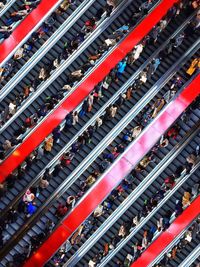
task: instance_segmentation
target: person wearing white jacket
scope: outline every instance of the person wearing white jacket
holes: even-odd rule
[[[140,56],[141,52],[142,53],[144,45],[143,47],[143,44],[138,44],[140,45],[135,46],[134,53],[134,60],[137,60]]]
[[[117,107],[113,105],[110,107],[111,117],[114,118],[117,112]]]
[[[140,45],[136,45],[134,49],[131,53],[128,58],[128,64],[132,64],[139,58],[141,53],[142,53],[144,47],[143,44],[138,44]]]

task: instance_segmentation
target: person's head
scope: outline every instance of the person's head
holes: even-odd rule
[[[117,36],[116,40],[117,42],[120,41],[121,37],[122,36]]]
[[[94,60],[90,60],[89,62],[92,66],[95,65],[95,61]]]
[[[121,97],[124,99],[126,99],[126,94],[122,94]]]
[[[95,257],[91,260],[94,262],[96,262],[96,257]]]

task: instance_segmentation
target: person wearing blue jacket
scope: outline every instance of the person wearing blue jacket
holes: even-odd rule
[[[35,213],[37,209],[36,205],[35,204],[35,203],[30,202],[29,204],[28,202],[26,209],[27,217],[29,217]]]
[[[116,80],[117,82],[119,78],[124,72],[126,67],[126,63],[127,64],[125,60],[122,60],[122,62],[121,60],[117,66]]]

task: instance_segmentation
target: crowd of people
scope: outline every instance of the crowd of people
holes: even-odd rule
[[[70,165],[74,157],[76,157],[77,153],[80,153],[84,146],[90,143],[93,137],[94,133],[98,131],[99,127],[113,119],[126,102],[130,100],[135,92],[133,89],[134,85],[129,87],[125,93],[119,96],[115,103],[114,103],[107,108],[102,116],[98,117],[95,122],[86,129],[63,155],[51,170],[47,169],[36,185],[28,190],[25,195],[27,194],[34,198],[28,202],[28,208],[23,202],[23,210],[20,205],[20,212],[24,212],[28,217],[36,211],[35,198],[44,189],[48,187],[52,177],[56,177],[62,170]],[[79,113],[76,111],[68,114],[65,119],[65,122],[62,128],[59,126],[54,129],[51,135],[47,137],[42,145],[40,146],[27,157],[24,163],[20,166],[11,174],[7,177],[5,185],[1,183],[1,197],[6,193],[6,188],[13,188],[16,181],[23,179],[26,174],[30,169],[33,163],[34,163],[41,159],[46,154],[50,153],[54,145],[59,142],[62,129],[67,133],[71,127],[74,127],[81,117],[89,110],[92,110],[88,103],[91,103],[90,95],[85,105],[84,102]],[[126,146],[138,137],[144,127],[148,124],[155,118],[166,102],[163,98],[158,98],[153,105],[150,104],[146,106],[145,110],[139,114],[138,121],[140,121],[137,126],[129,129],[123,134],[121,142],[118,146],[109,148],[109,152],[104,153],[103,156],[102,161],[99,166],[99,170],[95,170],[86,180],[81,183],[82,191],[77,194],[81,197],[87,189],[93,184],[101,173],[115,160],[117,156],[123,152]],[[165,147],[169,144],[169,138],[176,138],[180,129],[178,126],[174,126],[166,135],[161,138],[160,146]],[[138,171],[142,171],[150,162],[154,160],[154,154],[156,149],[153,153],[152,150],[140,163],[137,168]],[[180,81],[180,77],[172,79],[171,87],[174,89]],[[189,117],[190,112],[194,109],[198,108],[198,104],[193,104],[192,108],[188,111],[186,117]],[[83,109],[83,105],[87,107],[86,109]]]
[[[86,144],[90,143],[94,133],[104,123],[108,122],[115,117],[118,111],[126,101],[131,99],[132,95],[141,83],[137,81],[141,78],[137,78],[133,85],[128,88],[126,92],[119,97],[117,101],[106,109],[102,117],[97,118],[95,124],[88,127],[88,128],[77,140],[68,151],[64,153],[60,160],[51,171],[48,168],[35,187],[29,188],[25,194],[22,201],[19,203],[18,212],[25,214],[28,217],[34,214],[37,209],[36,199],[42,191],[49,186],[51,178],[57,176],[61,170],[69,165],[75,156],[82,148]],[[56,214],[57,218],[64,216],[72,206],[78,198],[82,196],[88,188],[94,184],[100,174],[104,172],[115,159],[118,155],[122,153],[127,145],[137,137],[145,126],[150,123],[153,118],[157,116],[158,113],[169,100],[169,95],[166,101],[165,97],[157,99],[155,103],[146,107],[145,111],[140,116],[140,123],[135,127],[127,131],[123,136],[122,141],[118,146],[110,148],[110,151],[104,154],[98,170],[94,170],[85,181],[82,181],[80,185],[82,189],[76,196],[69,196],[69,202],[59,205]],[[46,153],[51,152],[53,145],[59,142],[61,131],[61,127],[59,126],[53,130],[52,135],[46,138],[43,144],[26,159],[25,164],[21,165],[14,173],[10,174],[6,181],[6,185],[1,184],[1,196],[5,195],[6,188],[12,188],[17,179],[22,179],[33,163],[41,158]],[[111,82],[116,81],[119,64],[116,69],[109,74],[101,84],[99,84],[83,103],[80,112],[75,111],[67,115],[64,124],[63,130],[67,132],[69,128],[75,126],[79,119],[84,116],[86,112],[91,112],[94,103],[100,99],[103,95],[103,92],[108,89]],[[136,168],[138,172],[142,172],[147,167],[149,163],[155,160],[156,149],[154,148],[138,165]],[[179,131],[178,127],[174,126],[162,139],[160,146],[165,147],[167,146],[171,137],[176,138]],[[183,84],[181,77],[178,76],[173,79],[171,85],[170,90],[177,91]],[[33,124],[38,121],[33,117],[26,121],[26,125],[33,128]],[[51,98],[46,99],[51,103]],[[15,209],[13,214],[16,214]]]
[[[62,87],[56,95],[51,95],[47,97],[45,103],[39,108],[38,112],[27,118],[23,125],[13,133],[14,138],[15,140],[15,144],[13,144],[13,140],[6,140],[7,145],[1,154],[1,158],[3,161],[3,154],[12,147],[16,145],[21,141],[18,137],[26,132],[30,127],[32,128],[38,121],[40,119],[46,115],[51,110],[56,106],[63,97],[65,93],[71,89],[73,85],[83,77],[85,72],[94,65],[96,60],[107,50],[107,44],[103,45],[105,46],[100,47],[96,54],[92,55],[88,58],[88,62],[84,64],[81,68],[71,73],[68,77],[68,83]],[[22,91],[22,93],[16,96],[15,100],[12,100],[9,104],[1,113],[0,120],[0,124],[2,125],[14,115],[20,106],[23,101],[27,99],[30,94],[35,91],[38,84],[35,79],[34,84],[25,87]],[[91,23],[88,24],[88,20],[82,33],[78,34],[75,38],[71,43],[64,47],[64,51],[61,54],[65,53],[70,54],[79,47],[78,46],[84,39],[80,40],[80,35],[84,35],[87,31],[91,32],[91,26],[90,28]],[[38,80],[42,80],[46,79],[45,77],[49,76],[51,71],[51,66],[47,63],[41,70],[38,76]],[[121,37],[128,31],[128,26],[124,25],[113,33],[118,35],[122,32]],[[93,94],[91,94],[89,98],[90,98],[92,102]],[[95,18],[91,18],[92,21]],[[98,21],[95,19],[95,23]],[[56,65],[52,63],[52,66]],[[110,7],[111,5],[106,4]],[[104,9],[101,11],[104,12]],[[123,29],[126,28],[126,30]]]
[[[27,0],[29,1],[24,0],[24,2],[23,4],[19,6],[18,10],[15,11],[11,13],[7,19],[5,19],[4,24],[0,26],[0,41],[5,39],[9,37],[12,32],[13,31],[16,24],[17,23],[21,21],[34,9],[40,4],[41,0]],[[3,7],[6,2],[8,1],[1,1],[0,3],[0,7]]]
[[[70,151],[71,152],[64,153],[60,160],[60,162],[55,166],[53,171],[48,169],[45,172],[37,185],[32,187],[24,194],[23,198],[19,203],[17,209],[11,208],[7,215],[3,220],[1,224],[2,234],[2,238],[1,247],[7,239],[3,234],[4,229],[6,229],[7,225],[13,223],[17,220],[19,212],[27,218],[33,215],[37,209],[36,200],[40,193],[46,188],[47,188],[52,178],[57,176],[61,169],[68,166],[76,152]],[[128,134],[125,133],[119,145],[115,147],[110,146],[109,152],[103,153],[101,163],[99,164],[99,168],[94,170],[84,181],[80,181],[81,190],[75,196],[69,195],[65,203],[59,203],[55,215],[59,220],[64,217],[74,206],[77,200],[81,198],[86,191],[93,185],[98,178],[100,174],[104,172],[115,159],[119,155],[124,151],[129,142],[138,136],[142,130],[142,126],[139,125],[130,130],[132,134],[131,139],[128,140],[124,137]],[[129,176],[125,178],[119,186],[115,189],[114,189],[109,197],[102,205],[100,204],[94,212],[94,218],[97,218],[107,211],[112,208],[114,201],[129,189],[132,188],[134,179],[140,172],[144,172],[149,163],[156,160],[156,153],[158,149],[167,146],[170,138],[176,138],[180,129],[177,124],[170,128],[160,141],[139,163]],[[184,167],[178,166],[174,176],[173,175],[164,182],[166,187],[162,190],[167,190],[172,187],[176,177],[182,173],[185,169],[188,174],[196,161],[196,155],[190,155],[187,159]],[[85,235],[82,235],[82,230],[84,230],[86,224],[89,234],[89,230],[95,228],[95,220],[87,222],[87,220],[78,231],[79,234],[75,233],[72,238],[71,245],[78,244]],[[44,239],[50,232],[43,231],[33,238],[35,243],[30,245],[31,249],[29,253],[42,243]],[[25,174],[24,168],[19,168],[15,178],[9,177],[7,187],[12,186],[12,179],[22,179]],[[55,225],[54,221],[48,221],[48,224],[52,231]],[[150,212],[148,204],[145,212]],[[1,188],[1,193],[3,192],[3,188]],[[188,198],[188,195],[184,197]],[[197,154],[199,150],[195,153]]]
[[[95,29],[98,22],[102,17],[104,13],[106,17],[109,16],[115,7],[116,6],[115,1],[111,0],[107,0],[106,5],[102,8],[98,9],[95,16],[86,21],[84,26],[81,30],[74,38],[63,45],[63,50],[54,60],[50,62],[46,62],[40,71],[39,75],[33,80],[32,84],[23,89],[25,90],[30,87],[34,89],[43,81],[47,79],[50,75],[50,72],[59,66],[62,61],[67,59],[78,47],[91,33]],[[19,63],[21,59],[27,59],[31,55],[38,40],[44,39],[45,35],[52,32],[54,28],[55,23],[64,12],[72,5],[76,5],[76,0],[64,0],[57,10],[52,13],[42,24],[37,31],[33,32],[29,40],[21,47],[17,50],[13,56],[0,70],[0,82],[4,81],[7,77],[9,78],[11,73],[16,70],[18,61]],[[0,32],[0,39],[4,37],[9,35],[11,31],[10,26],[4,26]],[[23,92],[15,97],[24,97]],[[28,98],[28,95],[24,96]],[[20,102],[17,104],[20,106]]]
[[[5,140],[0,146],[0,160],[3,161],[6,155],[10,152],[12,148],[19,144],[23,141],[23,135],[37,124],[39,120],[48,114],[59,102],[62,99],[64,91],[62,89],[59,94],[55,95],[51,95],[46,98],[45,103],[39,109],[36,113],[26,118],[22,126],[15,130],[13,137],[9,140]],[[126,66],[127,63],[125,59],[124,61],[120,62],[116,68],[112,70],[105,80],[97,85],[93,91],[89,94],[88,98],[84,100],[80,112],[76,111],[70,113],[66,115],[65,121],[65,125],[63,130],[65,131],[78,123],[79,119],[83,117],[86,113],[92,111],[93,105],[101,99],[108,89],[111,83],[118,80],[119,74],[119,69],[121,74],[125,71],[125,67],[124,67],[122,72],[121,62],[125,66]],[[180,76],[176,76],[172,81],[170,88],[166,94],[161,98],[156,100],[154,104],[149,106],[147,105],[142,116],[144,119],[141,123],[143,127],[153,120],[165,104],[169,102],[172,97],[173,97],[183,84],[183,80]],[[119,108],[123,103],[126,99],[130,100],[132,94],[136,92],[147,82],[148,76],[148,71],[151,67],[151,62],[147,67],[147,71],[142,71],[139,75],[135,81],[132,86],[130,86],[124,94],[121,94],[117,101],[112,105],[107,108],[104,116],[104,120],[108,120],[110,118],[114,118]],[[38,159],[46,152],[51,152],[53,145],[59,142],[59,138],[61,134],[61,127],[59,126],[52,131],[52,136],[46,138],[44,142],[44,146],[33,152],[31,155],[35,157],[38,153]],[[198,67],[199,58],[195,58],[186,72],[191,75],[191,67],[194,70],[194,63]],[[14,100],[9,106],[8,114],[14,114],[16,107]],[[95,125],[102,124],[102,118],[98,118]],[[64,85],[65,90],[68,90],[72,87],[69,85]],[[151,78],[154,73],[151,72]],[[192,74],[196,72],[192,71]]]
[[[165,231],[170,225],[172,221],[173,216],[178,217],[188,205],[190,205],[191,200],[199,194],[200,190],[200,181],[192,187],[187,189],[180,200],[178,198],[176,201],[175,210],[167,210],[164,215],[157,220],[157,224],[146,230],[144,230],[142,239],[132,245],[132,249],[123,262],[119,261],[115,263],[117,267],[129,267],[133,261],[137,260],[140,256],[143,251],[150,245],[153,240],[155,235],[162,231]],[[119,242],[123,239],[127,237],[134,227],[137,227],[142,219],[146,217],[157,206],[160,201],[164,198],[168,191],[172,189],[176,183],[176,179],[180,178],[180,172],[178,176],[177,173],[173,173],[173,174],[165,179],[161,189],[156,192],[150,199],[144,201],[143,207],[139,213],[133,218],[121,224],[117,235],[113,236],[110,242],[104,244],[104,246],[100,252],[92,259],[89,261],[88,266],[93,267],[97,265],[110,251],[116,248]],[[186,159],[186,163],[183,167],[186,171],[187,174],[187,168],[188,160],[195,155],[193,154]],[[191,233],[186,232],[188,237]],[[163,266],[167,266],[165,263]]]
[[[154,267],[167,267],[171,266],[171,262],[177,259],[178,257],[186,247],[187,250],[188,245],[194,240],[198,241],[200,232],[200,217],[198,217],[192,224],[184,233],[184,234],[180,239],[176,245],[169,251],[165,254],[163,258],[158,264],[154,265]],[[200,266],[195,266],[198,267]]]
[[[24,88],[22,93],[16,96],[16,98],[14,101],[16,106],[18,107],[24,99],[28,97],[30,93],[34,91],[41,81],[46,80],[49,76],[51,71],[59,66],[62,60],[66,60],[71,53],[73,53],[84,40],[95,28],[97,23],[101,18],[103,14],[110,15],[112,11],[115,7],[115,1],[108,0],[104,8],[97,9],[96,15],[85,22],[85,25],[79,33],[77,33],[76,37],[67,44],[64,45],[63,50],[52,62],[47,62],[41,69],[39,73],[38,78],[34,79],[33,84],[28,86]],[[83,77],[83,71],[85,71],[94,64],[97,59],[110,47],[115,45],[128,31],[129,27],[128,25],[124,25],[117,30],[106,39],[104,44],[92,55],[88,59],[89,62],[82,67],[78,70],[73,72],[70,76],[69,80],[78,80]],[[27,52],[33,49],[34,42],[42,35],[43,36],[42,26],[38,31],[32,34],[32,39],[16,52],[13,59],[6,63],[6,65],[1,69],[0,73],[2,80],[9,75],[15,65],[16,61],[20,59],[27,54]],[[56,19],[56,15],[59,11],[53,13],[49,19],[45,23],[47,28],[52,27]],[[1,124],[5,123],[6,119],[10,118],[7,113],[3,115],[4,119],[2,119]],[[149,6],[142,5],[138,10],[148,10]],[[64,86],[64,90],[67,86]],[[70,88],[68,85],[68,90]],[[14,114],[10,114],[11,116]]]
[[[104,124],[107,123],[115,117],[117,113],[127,100],[127,93],[120,96],[118,100],[112,105],[107,108],[105,112],[101,117],[97,118],[94,124],[89,126],[78,138],[72,145],[63,155],[51,171],[48,169],[41,178],[39,183],[37,187],[31,188],[27,191],[25,195],[30,195],[31,197],[29,202],[34,202],[35,196],[39,196],[39,192],[48,187],[51,178],[57,176],[63,169],[68,167],[77,153],[81,153],[83,146],[89,144],[91,141],[95,132]],[[102,161],[99,166],[99,170],[96,170],[84,181],[81,184],[82,191],[77,194],[81,197],[87,189],[95,182],[98,177],[116,158],[120,154],[124,151],[125,147],[139,135],[143,129],[143,125],[139,125],[126,132],[122,138],[122,143],[115,147],[110,147],[109,152],[104,153],[103,156]],[[52,135],[51,135],[45,139],[44,144],[35,151],[26,159],[26,163],[25,168],[23,167],[18,168],[18,170],[15,174],[11,175],[7,178],[7,186],[10,187],[14,186],[13,182],[18,179],[22,179],[23,175],[25,175],[25,171],[29,170],[32,164],[39,159],[44,156],[44,154],[51,152],[51,150],[54,144],[59,142],[61,131],[60,125],[53,130]],[[69,113],[66,117],[64,126],[63,131],[68,131],[70,127],[73,127],[79,120],[78,114],[76,111],[72,113]],[[59,212],[63,209],[60,207],[57,214],[59,217]],[[82,108],[80,112],[82,115]]]
[[[52,178],[57,176],[62,169],[67,167],[84,145],[90,143],[94,134],[102,124],[107,123],[115,117],[117,113],[126,101],[130,100],[132,96],[155,72],[159,66],[164,54],[170,52],[165,49],[162,53],[157,56],[139,76],[133,84],[129,87],[125,93],[121,94],[115,103],[109,106],[101,117],[97,118],[95,124],[90,126],[77,140],[68,151],[64,153],[58,163],[51,170],[47,169],[36,185],[28,189],[16,209],[12,208],[7,215],[5,220],[1,224],[1,237],[0,246],[2,247],[6,239],[2,233],[9,223],[15,222],[19,213],[25,214],[26,218],[32,216],[37,210],[36,200],[43,190],[48,187]],[[67,132],[71,127],[75,126],[86,113],[91,112],[95,103],[103,97],[112,82],[118,82],[120,76],[124,73],[127,64],[131,65],[139,58],[145,46],[149,44],[155,44],[159,35],[173,17],[177,15],[178,11],[181,6],[175,6],[167,15],[140,44],[137,45],[129,55],[117,65],[102,82],[98,84],[82,105],[80,112],[74,111],[70,113],[66,116],[63,129],[59,126],[54,129],[51,135],[46,138],[43,144],[29,155],[24,163],[6,179],[6,184],[0,184],[0,196],[2,197],[6,192],[6,190],[13,187],[17,179],[22,179],[33,163],[51,151],[54,145],[59,142],[62,129]],[[140,123],[133,128],[128,130],[123,136],[120,144],[114,147],[110,146],[109,151],[103,154],[101,162],[98,167],[88,176],[86,180],[80,182],[81,189],[76,196],[69,196],[65,203],[59,203],[55,215],[60,220],[75,204],[78,199],[95,183],[98,178],[124,150],[141,132],[143,128],[153,120],[164,106],[175,94],[183,84],[182,77],[176,76],[171,83],[169,92],[162,98],[157,99],[153,105],[148,105],[140,116]],[[129,30],[130,24],[122,26],[109,37],[94,55],[90,56],[87,62],[79,69],[71,73],[68,78],[67,83],[63,88],[59,90],[59,94],[47,97],[44,104],[40,108],[38,112],[27,118],[23,125],[14,133],[13,139],[5,141],[0,148],[0,153],[2,162],[7,152],[16,145],[23,141],[20,136],[39,122],[37,121],[43,117],[58,104],[63,97],[66,91],[71,90],[75,82],[79,81],[84,75],[87,70],[92,67],[95,63],[106,50],[117,43],[112,40],[119,41]],[[73,236],[70,242],[71,245],[76,244],[94,228],[96,219],[104,213],[106,209],[111,208],[114,200],[129,188],[132,188],[132,179],[136,173],[143,172],[150,162],[155,161],[157,150],[161,147],[166,147],[169,143],[169,138],[176,138],[180,129],[176,124],[161,138],[160,143],[155,146],[140,162],[132,174],[121,183],[117,189],[113,190],[110,196],[111,201],[98,206],[93,215],[94,220],[84,222]],[[31,238],[29,246],[25,248],[24,257],[26,258],[43,240],[53,229],[55,225],[51,220],[47,222],[46,230]],[[195,163],[196,155],[191,155],[186,161],[186,163],[181,172],[185,169],[188,174]],[[172,175],[165,184],[161,191],[165,193],[172,188],[177,175]],[[18,105],[15,99],[9,105],[6,119],[11,117],[15,113]],[[199,66],[199,58],[193,60],[187,72],[188,75],[193,75]],[[39,74],[38,80],[45,80],[50,74],[51,68],[46,69],[45,65]],[[187,33],[183,32],[173,43],[172,49],[177,47],[181,44]],[[96,21],[92,23],[93,18],[84,26],[84,31],[90,31],[94,29]],[[148,200],[142,214],[148,214],[151,210]],[[31,91],[36,89],[32,84],[25,91],[28,98]],[[73,44],[65,46],[64,53],[74,49]],[[118,239],[123,238],[126,226],[123,225]],[[190,201],[191,193],[184,195],[186,203]],[[161,192],[158,193],[157,200],[153,203],[158,203]],[[17,262],[20,258],[18,254],[13,259]],[[139,12],[144,12],[144,8],[140,7]],[[62,7],[59,7],[57,12],[62,12]],[[80,44],[75,42],[76,50]],[[96,262],[102,258],[101,253]],[[192,110],[190,107],[190,111],[187,110],[187,116]],[[109,244],[105,246],[109,250]],[[49,70],[49,75],[45,75]],[[22,97],[22,102],[23,100],[27,97]],[[137,217],[139,222],[141,217]],[[91,265],[96,266],[91,261]],[[59,64],[60,59],[56,61]]]
[[[53,109],[71,88],[79,81],[80,81],[85,74],[95,63],[111,44],[112,37],[105,40],[105,43],[96,51],[94,55],[88,57],[88,61],[77,70],[73,71],[68,77],[66,83],[62,88],[58,90],[57,94],[50,95],[46,98],[45,103],[40,106],[37,112],[26,119],[23,125],[13,133],[13,136],[11,140],[5,140],[0,149],[0,160],[4,159],[6,154],[10,152],[10,150],[21,142],[26,133],[38,123],[43,117],[47,115],[49,111]],[[143,41],[134,48],[132,52],[128,54],[125,60],[121,61],[115,69],[113,69],[103,82],[97,85],[94,90],[84,102],[83,101],[82,109],[79,115],[81,117],[88,111],[90,112],[95,101],[103,96],[104,91],[107,90],[113,79],[116,83],[119,78],[125,71],[127,64],[133,64],[133,62],[139,58],[145,46],[155,43],[152,32],[158,28],[160,29],[156,32],[162,33],[161,32],[171,20],[172,16],[166,15],[167,19],[163,19]],[[166,48],[159,53],[159,55],[150,62],[146,69],[140,73],[140,75],[134,84],[134,87],[129,89],[131,90],[139,89],[142,85],[146,83],[155,72],[159,66],[163,58],[171,53],[173,49],[181,44],[183,40],[180,42],[176,41],[179,36],[169,42],[175,45],[170,49]],[[28,86],[23,89],[21,94],[17,95],[2,112],[0,118],[0,124],[2,125],[14,115],[22,102],[26,100],[31,93],[35,91],[37,83],[35,79],[34,84]],[[164,99],[160,100],[157,104],[156,111],[163,106],[164,101],[168,102],[182,84],[182,79],[178,77],[177,78],[173,85]],[[122,26],[114,32],[115,38],[122,38],[129,30],[129,24]],[[193,75],[199,67],[200,63],[199,57],[192,61],[190,68],[187,71],[188,75]],[[41,70],[39,74],[40,80],[50,75],[51,69],[50,65],[46,64]],[[160,27],[166,20],[165,27]],[[53,146],[51,138],[49,140],[51,144],[50,148]],[[70,44],[64,50],[70,49]],[[190,28],[193,23],[192,21],[188,26]],[[71,118],[67,121],[71,124]],[[181,35],[187,36],[187,34],[183,33]],[[112,111],[116,110],[116,106]],[[147,111],[147,118],[149,115]]]
[[[47,113],[55,107],[63,97],[65,92],[71,89],[74,83],[78,81],[90,67],[94,65],[94,59],[95,58],[91,56],[88,63],[84,64],[81,68],[82,69],[72,72],[69,78],[69,83],[61,88],[57,95],[51,95],[47,97],[45,103],[39,108],[38,112],[34,114],[27,118],[22,126],[14,132],[11,140],[5,140],[0,149],[0,158],[2,161],[8,151],[10,151],[10,149],[17,145],[23,140],[18,137],[23,134],[29,129],[33,127],[38,121],[38,120],[47,115]],[[23,89],[21,94],[17,95],[15,99],[11,101],[7,107],[2,111],[0,118],[0,124],[2,125],[14,115],[20,106],[28,97],[31,93],[35,91],[37,82],[35,80],[35,85],[28,86]],[[47,71],[50,73],[51,69],[50,65],[46,64],[45,69],[43,67],[41,70],[38,77],[42,80],[46,77]],[[75,47],[73,48],[69,46],[64,48],[65,52],[70,50],[72,54],[73,50],[74,52]],[[86,26],[84,31],[91,27],[86,22]],[[77,41],[73,40],[70,45],[73,46],[72,43],[74,44]],[[75,37],[80,41],[79,36]],[[111,5],[106,4],[110,7]],[[97,21],[95,19],[95,24]],[[103,53],[104,50],[100,52]],[[104,12],[104,9],[101,11]]]
[[[111,210],[116,200],[119,200],[121,196],[126,197],[130,190],[133,190],[135,186],[134,181],[142,171],[144,176],[146,172],[146,168],[151,161],[155,162],[158,149],[161,149],[166,146],[171,138],[175,139],[179,133],[180,127],[175,123],[161,138],[159,143],[154,146],[151,150],[139,163],[135,168],[111,193],[103,203],[98,205],[91,216],[83,222],[72,236],[63,247],[61,247],[57,254],[53,258],[55,265],[64,261],[64,256],[74,245],[78,245],[85,238],[92,234],[98,227],[98,217],[106,214]],[[104,248],[95,258],[90,261],[89,266],[93,264],[97,264],[101,259],[107,255],[109,251],[115,248],[121,239],[127,236],[132,228],[138,225],[141,219],[145,217],[154,209],[167,193],[170,190],[175,186],[177,179],[184,174],[189,174],[191,170],[195,165],[199,156],[199,147],[197,147],[193,154],[187,156],[184,166],[177,166],[175,172],[165,178],[162,187],[153,195],[151,199],[145,200],[144,204],[140,212],[132,219],[121,226],[119,230],[118,236],[113,236],[113,238],[109,244],[106,243]],[[189,189],[185,192],[181,200],[177,200],[176,207],[176,216],[180,215],[184,208],[185,208],[190,204],[191,198],[196,196],[199,192],[200,187],[200,183],[198,183],[193,186],[191,190]],[[67,200],[67,204],[59,204],[56,212],[56,216],[63,217],[69,211],[69,200]],[[157,223],[161,226],[159,231],[166,229],[169,225],[170,217],[166,215],[166,218],[162,219]],[[72,200],[72,208],[74,205],[76,200],[82,193],[82,191],[75,196],[69,196],[69,199]],[[93,183],[94,174],[90,179]],[[95,170],[98,175],[99,171]]]
[[[70,5],[75,5],[77,1],[69,0],[64,0],[64,1],[57,10],[52,13],[42,24],[36,31],[31,34],[31,36],[25,44],[21,47],[17,49],[17,50],[11,59],[6,62],[4,66],[0,68],[0,83],[9,78],[12,72],[16,70],[21,60],[28,60],[28,59],[34,51],[35,45],[39,40],[44,39],[45,35],[52,32],[54,28],[54,26],[60,15],[68,9]],[[11,26],[10,26],[6,28],[3,25],[3,27],[0,31],[0,39],[9,37],[12,31]],[[21,97],[28,97],[28,96],[31,92],[32,91],[28,92],[30,89],[28,85],[27,87],[22,90],[26,91],[21,94],[18,95]]]

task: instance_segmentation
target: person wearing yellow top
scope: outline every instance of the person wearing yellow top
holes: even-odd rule
[[[187,69],[186,73],[190,75],[191,77],[197,69],[198,68],[200,68],[200,58],[195,58],[192,62],[189,68]]]
[[[70,5],[70,1],[68,0],[64,0],[61,4],[56,11],[57,14],[61,14],[65,12],[68,8]]]
[[[50,137],[45,139],[44,146],[44,150],[47,152],[51,152],[53,145],[53,139],[50,135]]]

